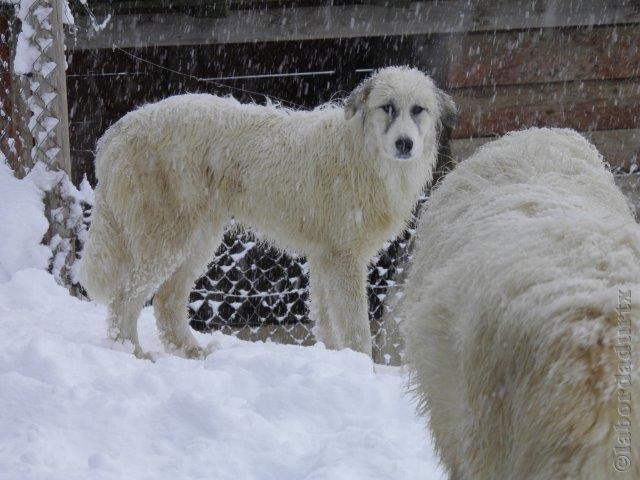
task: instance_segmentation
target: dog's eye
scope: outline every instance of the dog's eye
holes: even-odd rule
[[[393,104],[387,104],[380,107],[386,114],[391,116],[395,115],[395,108]]]
[[[425,110],[423,107],[416,105],[414,105],[411,109],[411,114],[415,116],[415,115],[419,115],[421,113]]]

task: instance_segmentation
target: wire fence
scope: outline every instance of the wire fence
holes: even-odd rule
[[[315,343],[309,311],[308,268],[305,258],[294,258],[274,248],[261,244],[251,233],[230,231],[225,237],[205,275],[198,280],[190,296],[189,311],[192,327],[202,331],[220,330],[246,340],[271,340],[287,344],[310,345]],[[397,325],[391,315],[383,316],[387,298],[393,293],[409,262],[414,229],[409,227],[398,239],[386,244],[378,256],[372,259],[369,269],[367,292],[368,296],[370,325],[373,342],[373,357],[377,362],[387,364],[400,364],[402,347]],[[419,206],[427,199],[424,195],[420,200]]]

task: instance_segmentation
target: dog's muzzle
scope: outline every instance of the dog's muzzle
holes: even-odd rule
[[[408,137],[400,137],[396,140],[395,145],[397,154],[395,155],[399,158],[408,158],[411,156],[411,152],[413,147],[413,140]]]

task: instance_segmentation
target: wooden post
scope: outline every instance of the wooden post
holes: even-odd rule
[[[68,110],[66,77],[65,38],[62,16],[62,0],[50,0],[53,6],[53,10],[50,21],[52,29],[51,33],[54,40],[51,48],[52,52],[52,58],[56,65],[53,75],[52,82],[52,88],[56,94],[54,101],[53,111],[58,121],[55,132],[55,138],[61,151],[56,158],[56,163],[59,168],[65,171],[71,179],[72,169],[70,152],[69,129],[69,119]]]

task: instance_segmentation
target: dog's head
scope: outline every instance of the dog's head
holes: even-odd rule
[[[439,136],[444,126],[454,127],[457,111],[454,103],[448,95],[436,87],[432,79],[418,69],[405,67],[388,67],[380,70],[362,82],[345,101],[345,113],[347,120],[358,118],[364,126],[365,144],[384,156],[399,161],[408,161],[419,158],[433,157],[437,151]]]

